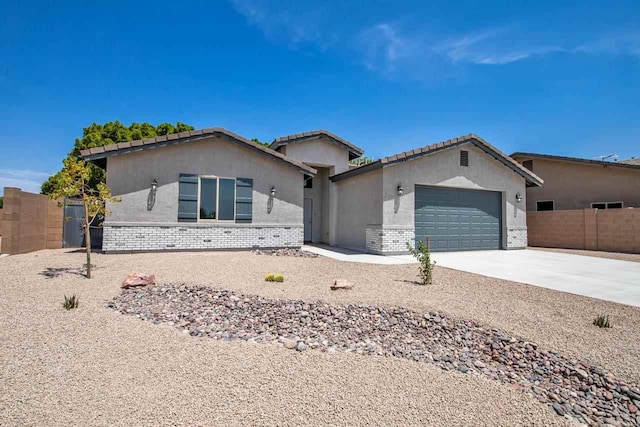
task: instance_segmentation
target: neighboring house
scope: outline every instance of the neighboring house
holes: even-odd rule
[[[122,202],[107,206],[112,213],[104,223],[103,251],[107,252],[173,250],[237,249],[276,247],[298,247],[308,241],[384,254],[407,253],[406,244],[429,237],[433,251],[525,248],[527,243],[525,186],[540,186],[540,178],[477,136],[469,135],[385,158],[351,170],[348,162],[363,155],[363,150],[327,131],[306,132],[276,139],[269,149],[221,128],[211,128],[82,150],[81,156],[107,170],[107,183]]]
[[[629,159],[618,162],[624,164],[636,165],[640,166],[640,158],[634,157],[632,157]]]
[[[632,163],[637,159],[621,162],[612,162],[539,154],[518,152],[510,155],[525,167],[544,179],[544,186],[527,188],[527,211],[568,210],[589,208],[608,209],[628,207],[640,207],[640,164]]]

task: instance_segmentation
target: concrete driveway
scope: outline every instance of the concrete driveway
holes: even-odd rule
[[[511,251],[486,251],[435,253],[431,256],[440,266],[552,289],[640,307],[640,263],[569,254],[531,250],[513,250]],[[408,260],[407,256],[397,257]]]

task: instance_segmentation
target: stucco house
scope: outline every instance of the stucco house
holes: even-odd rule
[[[111,252],[299,247],[307,241],[383,254],[406,253],[406,244],[429,237],[433,251],[524,248],[527,244],[526,213],[526,188],[542,185],[542,179],[476,135],[468,135],[384,158],[357,168],[350,167],[349,161],[363,155],[363,150],[331,132],[320,130],[277,138],[268,148],[221,128],[211,128],[82,150],[82,157],[107,170],[107,185],[123,200],[107,207],[112,213],[104,222],[103,252]]]
[[[571,210],[589,208],[608,209],[616,209],[630,207],[640,207],[640,165],[633,159],[620,162],[603,161],[542,154],[517,152],[510,156],[528,169],[544,179],[544,186],[527,188],[527,211]]]

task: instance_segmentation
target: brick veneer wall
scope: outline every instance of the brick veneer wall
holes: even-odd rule
[[[2,232],[2,253],[14,254],[25,253],[43,249],[54,249],[62,247],[63,220],[63,209],[57,205],[56,201],[51,200],[49,196],[24,192],[17,188],[5,187],[2,214],[0,218],[0,224]]]
[[[527,212],[527,223],[530,246],[611,251],[633,253],[640,253],[640,209],[627,208],[606,210],[592,209],[555,211]]]
[[[527,247],[528,239],[528,232],[526,226],[513,226],[507,228],[507,249],[523,249]]]
[[[106,223],[104,227],[103,242],[103,252],[133,252],[179,250],[247,249],[257,248],[302,247],[304,234],[303,225],[222,224],[123,224]]]
[[[369,252],[388,255],[397,254],[403,254],[408,253],[406,244],[408,242],[413,245],[415,238],[414,228],[405,226],[394,226],[372,225],[366,225],[366,248]]]

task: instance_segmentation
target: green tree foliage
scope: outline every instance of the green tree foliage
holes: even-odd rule
[[[266,142],[261,141],[257,138],[252,138],[251,141],[255,142],[261,145],[268,147],[272,144],[268,142]]]
[[[52,186],[52,190],[49,196],[54,200],[58,200],[61,205],[60,200],[67,198],[73,198],[83,202],[84,211],[83,226],[85,230],[85,238],[87,262],[86,266],[87,278],[91,278],[91,245],[90,230],[95,222],[96,218],[103,218],[111,214],[106,208],[106,202],[114,203],[121,202],[120,198],[111,196],[111,190],[103,183],[98,183],[95,189],[89,186],[89,181],[91,172],[88,164],[71,156],[64,160],[64,165],[62,170],[57,174],[58,178]]]
[[[89,126],[84,128],[82,137],[75,139],[75,145],[67,157],[79,160],[80,150],[99,147],[107,145],[139,139],[150,138],[157,136],[186,131],[195,129],[193,126],[180,122],[178,122],[174,125],[170,123],[162,123],[156,126],[146,122],[142,123],[133,123],[127,126],[118,121],[114,121],[103,124],[94,123]],[[98,189],[98,184],[106,182],[105,171],[91,164],[87,164],[89,174],[87,182],[89,187],[93,189]],[[42,185],[41,190],[42,194],[51,194],[58,185],[59,187],[64,169],[51,177]]]

